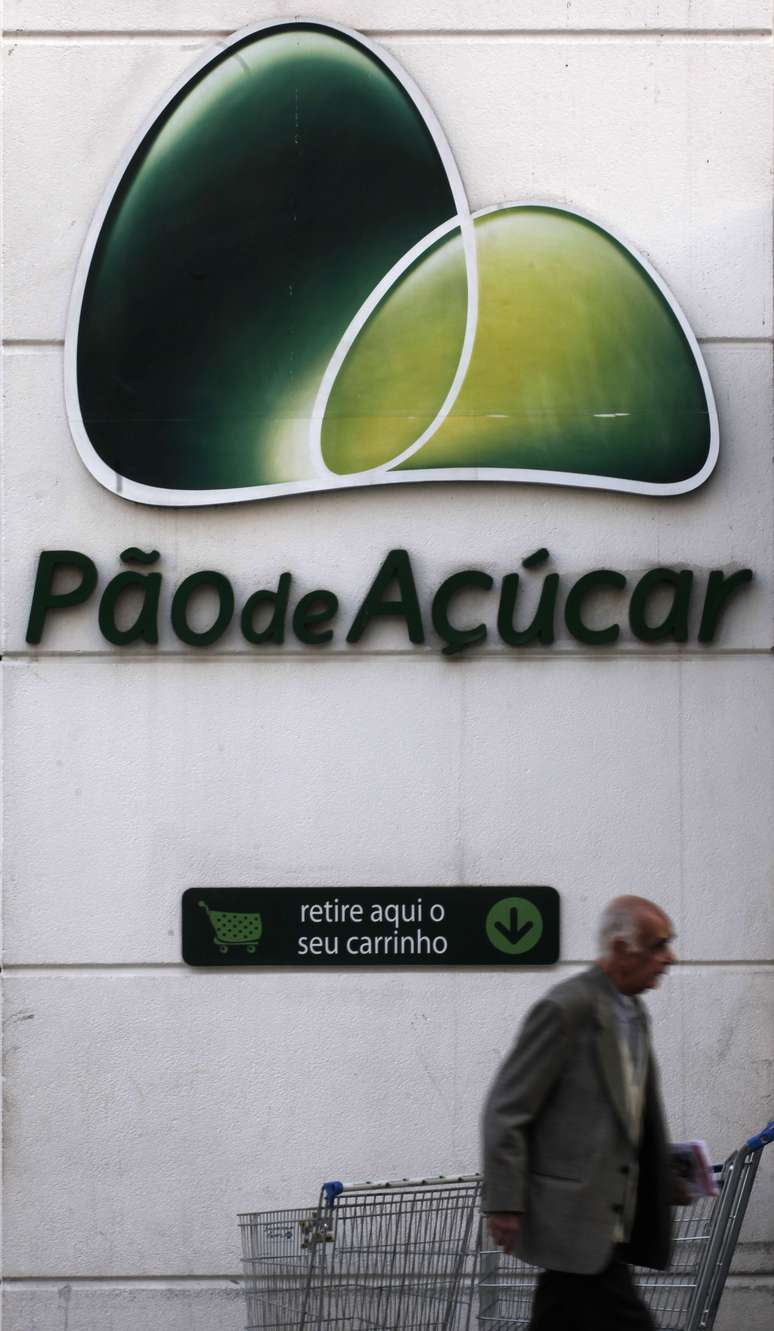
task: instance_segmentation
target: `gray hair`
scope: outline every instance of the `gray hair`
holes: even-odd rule
[[[620,938],[629,948],[636,948],[640,940],[641,914],[642,901],[638,897],[616,899],[608,904],[600,918],[598,934],[600,952],[601,956],[608,956],[612,950],[613,943]]]

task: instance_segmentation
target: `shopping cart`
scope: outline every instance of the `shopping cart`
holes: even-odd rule
[[[480,1178],[470,1177],[346,1185],[324,1184],[317,1210],[242,1214],[240,1218],[249,1331],[432,1331],[467,1331],[470,1323],[480,1206]]]
[[[527,1326],[539,1271],[490,1247],[486,1219],[479,1216],[481,1179],[474,1176],[356,1185],[324,1184],[317,1208],[240,1214],[249,1331],[473,1331],[519,1331]],[[674,1259],[668,1271],[636,1270],[636,1279],[660,1331],[711,1331],[764,1146],[774,1139],[774,1121],[716,1168],[718,1194],[676,1211]]]
[[[669,1269],[661,1273],[642,1268],[635,1269],[636,1282],[659,1331],[710,1331],[713,1326],[764,1145],[774,1140],[774,1120],[715,1169],[719,1193],[713,1197],[702,1197],[691,1206],[674,1210],[673,1259]],[[479,1276],[479,1331],[517,1331],[528,1326],[532,1300],[539,1273],[537,1269],[492,1248],[482,1219]]]
[[[247,1308],[248,1328],[286,1328],[290,1331],[303,1327],[313,1265],[313,1256],[321,1231],[318,1227],[318,1208],[270,1211],[239,1217],[242,1239],[242,1257]]]

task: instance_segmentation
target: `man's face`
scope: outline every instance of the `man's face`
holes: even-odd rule
[[[621,957],[622,969],[622,991],[630,995],[635,995],[656,987],[661,975],[677,959],[671,947],[674,936],[672,924],[668,917],[655,909],[642,913],[638,932],[639,940],[637,945],[627,948]]]

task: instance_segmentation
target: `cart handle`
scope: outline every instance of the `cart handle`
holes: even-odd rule
[[[325,1200],[327,1209],[332,1209],[336,1199],[344,1189],[344,1184],[339,1181],[330,1181],[323,1184],[322,1190]]]
[[[457,1184],[477,1184],[481,1182],[481,1174],[469,1174],[447,1176],[441,1175],[410,1179],[406,1178],[387,1181],[368,1181],[361,1183],[347,1183],[335,1182],[323,1183],[322,1189],[326,1199],[330,1197],[330,1206],[341,1192],[372,1192]],[[330,1194],[329,1189],[333,1190]]]
[[[746,1149],[756,1151],[761,1150],[767,1145],[774,1141],[774,1119],[772,1119],[760,1132],[749,1138],[746,1144]]]

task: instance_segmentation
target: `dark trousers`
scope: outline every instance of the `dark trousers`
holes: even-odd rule
[[[528,1331],[655,1331],[655,1323],[635,1288],[629,1265],[615,1256],[604,1270],[594,1275],[583,1275],[554,1271],[544,1271],[539,1278]]]

